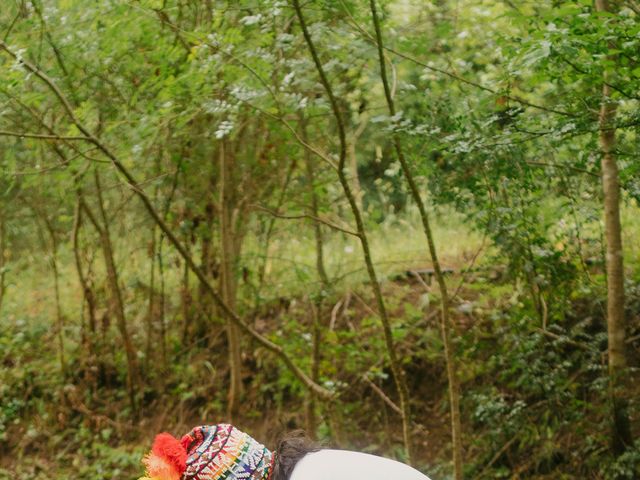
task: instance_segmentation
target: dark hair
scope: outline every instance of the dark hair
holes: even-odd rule
[[[303,457],[309,453],[318,451],[322,448],[307,437],[303,430],[295,430],[284,435],[278,443],[273,474],[271,480],[289,480],[292,473],[296,465]]]

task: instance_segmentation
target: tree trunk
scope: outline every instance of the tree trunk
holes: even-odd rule
[[[317,295],[315,299],[310,299],[312,320],[312,344],[311,367],[311,379],[318,384],[320,375],[321,349],[322,334],[321,325],[321,319],[323,303],[321,296]],[[313,440],[317,440],[317,430],[318,426],[315,397],[312,394],[308,393],[305,400],[305,429],[308,436]]]
[[[87,356],[85,360],[85,372],[86,376],[85,380],[90,384],[93,390],[97,386],[96,382],[97,378],[93,372],[94,367],[100,369],[96,364],[101,361],[100,354],[100,350],[96,348],[96,303],[94,293],[84,273],[82,265],[79,237],[82,220],[82,206],[81,199],[78,198],[75,210],[73,230],[72,231],[72,242],[76,269],[78,277],[83,293],[82,312],[86,303],[88,320],[88,332],[83,333],[84,340],[83,344],[84,350]]]
[[[6,277],[5,253],[6,245],[6,218],[4,212],[0,211],[0,314],[1,312],[5,293]]]
[[[262,261],[258,269],[258,278],[255,290],[255,309],[258,309],[261,299],[261,294],[267,272],[270,259],[269,257],[272,238],[273,238],[274,229],[277,218],[276,216],[270,216],[263,242],[262,257]],[[280,192],[280,194],[274,211],[279,212],[286,199],[286,195],[296,164],[295,158],[291,162],[288,168]]]
[[[368,118],[365,112],[362,114],[360,124],[355,132],[354,132],[349,136],[347,144],[348,145],[347,150],[348,162],[351,178],[351,182],[354,196],[359,209],[363,211],[363,193],[358,173],[357,154],[357,146],[358,140],[364,131],[368,123]]]
[[[181,287],[180,289],[181,305],[181,310],[183,318],[182,343],[186,344],[189,338],[189,329],[191,322],[191,304],[192,298],[190,290],[190,277],[189,273],[190,269],[186,261],[183,267]],[[185,242],[186,255],[190,254],[188,239]]]
[[[408,184],[414,201],[418,207],[432,262],[436,279],[438,283],[441,296],[441,330],[444,348],[449,388],[451,427],[453,450],[454,475],[456,480],[463,480],[463,456],[460,405],[460,394],[456,360],[451,340],[450,327],[451,322],[449,312],[450,305],[448,292],[441,266],[439,261],[428,214],[418,187],[405,157],[399,137],[394,132],[393,141],[397,156]],[[375,0],[370,0],[370,5],[376,36],[381,78],[384,88],[389,114],[392,118],[396,114],[394,102],[386,74],[386,67],[381,29],[376,7]]]
[[[165,233],[159,227],[159,237],[157,251],[158,270],[160,279],[160,304],[159,319],[164,338],[167,330],[166,313],[166,289],[163,247],[164,243]],[[172,182],[170,193],[166,198],[163,206],[162,219],[166,222],[176,190],[178,185],[179,175],[184,157],[181,157],[177,166]],[[165,370],[168,366],[168,358],[165,352],[164,365]],[[166,353],[166,341],[165,339],[164,350]]]
[[[160,283],[160,303],[158,315],[159,315],[159,321],[161,329],[161,334],[163,338],[162,350],[163,352],[163,367],[166,371],[168,367],[167,338],[167,325],[165,312],[166,308],[166,298],[164,268],[164,261],[161,246],[163,245],[159,243],[157,254],[158,264],[158,271]]]
[[[615,130],[616,102],[611,97],[611,88],[607,85],[608,75],[606,71],[603,78],[602,101],[599,117],[599,141],[602,158],[601,169],[604,200],[604,215],[606,247],[607,298],[608,360],[610,401],[612,412],[612,446],[615,454],[619,455],[633,444],[625,395],[625,380],[628,374],[625,347],[626,326],[624,311],[624,278],[622,236],[620,217],[620,192],[618,168],[615,155]],[[596,0],[596,9],[600,12],[608,12],[612,11],[607,0]]]
[[[58,344],[58,353],[61,373],[63,379],[66,378],[67,372],[64,347],[64,319],[61,311],[59,285],[59,274],[57,262],[57,239],[54,228],[44,212],[40,211],[38,207],[27,200],[27,202],[34,213],[36,217],[36,222],[38,233],[44,251],[50,250],[50,254],[49,265],[53,274],[54,286],[54,298],[56,313],[56,336]],[[48,242],[40,224],[37,219],[41,219],[50,238],[50,242]]]
[[[337,124],[340,146],[337,170],[338,177],[354,218],[356,225],[357,236],[360,241],[367,272],[378,308],[378,312],[382,325],[386,349],[402,412],[403,436],[407,463],[412,464],[412,445],[410,429],[411,421],[411,409],[409,401],[409,393],[405,375],[396,352],[391,324],[375,269],[361,211],[358,206],[358,202],[352,191],[351,183],[346,172],[347,147],[346,131],[342,114],[332,88],[326,76],[323,65],[319,57],[304,18],[299,0],[293,0],[293,5],[301,27],[303,34],[322,84],[329,100]]]
[[[324,257],[324,238],[320,223],[316,221],[313,225],[316,251],[316,270],[322,285],[322,292],[314,298],[313,319],[312,354],[311,363],[311,377],[314,382],[319,383],[320,371],[322,332],[322,319],[324,299],[329,293],[331,287],[325,266]],[[318,197],[315,187],[315,170],[311,154],[308,149],[304,149],[304,154],[308,188],[311,199],[311,213],[315,219],[319,217],[319,204]],[[306,431],[312,438],[316,440],[317,422],[316,402],[314,395],[308,394],[305,407]],[[309,143],[306,120],[302,115],[300,119],[301,127],[301,137],[305,143]]]
[[[50,263],[54,279],[54,291],[56,314],[56,326],[58,343],[60,367],[62,372],[63,378],[66,378],[67,374],[64,345],[64,319],[61,307],[60,299],[59,278],[59,272],[57,258],[57,252],[58,244],[56,235],[53,226],[43,213],[42,217],[51,241],[51,256]]]
[[[155,301],[155,265],[156,243],[156,226],[154,222],[151,231],[151,239],[149,247],[149,252],[148,256],[150,260],[148,303],[146,318],[146,330],[145,349],[144,370],[148,372],[149,366],[152,361],[152,343],[154,328],[154,320],[156,312]]]
[[[98,231],[104,258],[110,295],[111,309],[116,318],[117,325],[123,341],[127,362],[127,388],[130,404],[135,418],[137,414],[136,389],[140,383],[138,370],[136,353],[129,333],[119,281],[109,229],[109,222],[104,205],[99,174],[95,169],[94,178],[97,193],[98,207],[102,221],[102,227],[85,203],[85,211]]]
[[[232,188],[232,179],[233,165],[232,156],[225,153],[225,142],[221,139],[219,149],[219,176],[221,247],[221,274],[220,278],[222,298],[233,311],[236,307],[237,278],[236,274],[237,262],[237,248],[233,225],[234,199]],[[241,372],[241,353],[240,338],[237,326],[231,322],[227,321],[227,333],[229,353],[230,385],[228,396],[228,414],[231,421],[237,415],[243,391]]]
[[[201,255],[200,264],[201,268],[210,279],[213,279],[213,266],[214,248],[213,241],[214,219],[214,209],[213,202],[209,202],[205,208],[205,225],[204,232],[200,235],[201,241]],[[204,286],[201,283],[198,287],[198,310],[196,316],[196,323],[195,327],[196,337],[205,337],[210,327],[209,321],[215,313],[215,309],[213,303]],[[211,192],[216,192],[216,180],[212,178],[210,185]],[[214,177],[213,172],[210,176]]]
[[[147,321],[147,335],[145,349],[145,370],[148,370],[153,354],[153,332],[158,328],[161,357],[161,363],[164,369],[167,363],[166,346],[166,338],[163,317],[160,311],[164,301],[162,298],[158,299],[156,284],[157,277],[156,272],[156,259],[158,255],[159,247],[159,242],[157,238],[157,225],[152,222],[151,233],[151,237],[148,256],[150,261],[148,302]],[[162,161],[163,151],[161,147],[155,157],[155,168],[157,177],[162,176]],[[156,182],[153,192],[153,197],[154,203],[158,201],[159,188],[159,184]]]

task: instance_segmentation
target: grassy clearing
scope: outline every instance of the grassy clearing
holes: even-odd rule
[[[268,254],[265,287],[262,295],[266,300],[301,296],[318,286],[315,263],[315,245],[311,228],[299,221],[285,221],[278,224]],[[2,315],[9,323],[31,321],[50,323],[54,321],[55,303],[52,274],[47,264],[48,256],[20,258],[11,265],[7,277],[7,289]],[[408,269],[430,267],[431,263],[419,218],[415,209],[409,209],[406,215],[370,228],[370,241],[374,260],[381,280],[391,277]],[[496,253],[488,240],[483,240],[482,234],[466,226],[461,215],[451,211],[440,211],[432,220],[439,256],[444,266],[462,270],[473,262],[479,264],[487,254]],[[325,240],[325,260],[328,273],[338,291],[351,289],[366,281],[359,242],[355,238],[330,232]],[[144,308],[136,290],[139,281],[146,282],[150,266],[146,248],[135,246],[121,238],[116,241],[122,283],[128,293],[127,304],[130,315],[138,316]],[[81,294],[71,252],[64,246],[58,253],[61,299],[63,313],[73,324],[78,317]],[[624,252],[628,272],[632,275],[640,270],[640,250],[637,245],[640,234],[640,206],[626,205],[622,212]],[[242,255],[242,264],[254,269],[263,258],[264,249],[255,237],[246,239]],[[165,275],[166,288],[170,302],[177,303],[181,273],[179,269],[167,267]],[[584,226],[589,237],[598,238],[600,229],[598,222]],[[165,248],[167,265],[175,265],[178,257],[172,249]],[[96,278],[104,278],[102,262],[99,257],[95,263]]]
[[[374,262],[381,280],[402,273],[409,268],[429,267],[431,263],[424,234],[422,230],[419,217],[415,209],[411,209],[406,216],[380,224],[370,230],[369,237]],[[296,296],[306,291],[306,282],[315,282],[315,250],[314,241],[309,232],[306,236],[293,238],[290,231],[283,230],[273,242],[268,267],[269,276],[268,289],[273,296]],[[465,225],[461,215],[449,211],[433,217],[433,228],[439,254],[443,265],[457,268],[463,266],[476,255],[482,243],[482,236]],[[363,264],[360,245],[357,239],[344,235],[332,235],[325,243],[325,255],[326,265],[330,278],[334,279],[336,289],[347,289],[363,283],[368,279]]]

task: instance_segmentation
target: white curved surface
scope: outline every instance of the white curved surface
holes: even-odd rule
[[[431,480],[426,476],[408,465],[389,459],[364,453],[350,451],[326,449],[307,454],[296,466],[289,480],[427,480]]]

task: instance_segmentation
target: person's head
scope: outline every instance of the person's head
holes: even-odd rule
[[[160,434],[155,439],[152,450],[143,460],[146,467],[146,476],[140,480],[259,480],[288,480],[297,462],[308,453],[318,449],[299,431],[286,435],[279,443],[275,454],[247,434],[226,423],[209,426],[198,426],[179,440],[166,433]]]
[[[289,480],[296,465],[303,457],[309,453],[319,450],[318,446],[308,438],[302,430],[296,430],[285,435],[278,443],[276,451],[276,459],[273,474],[270,480]]]

